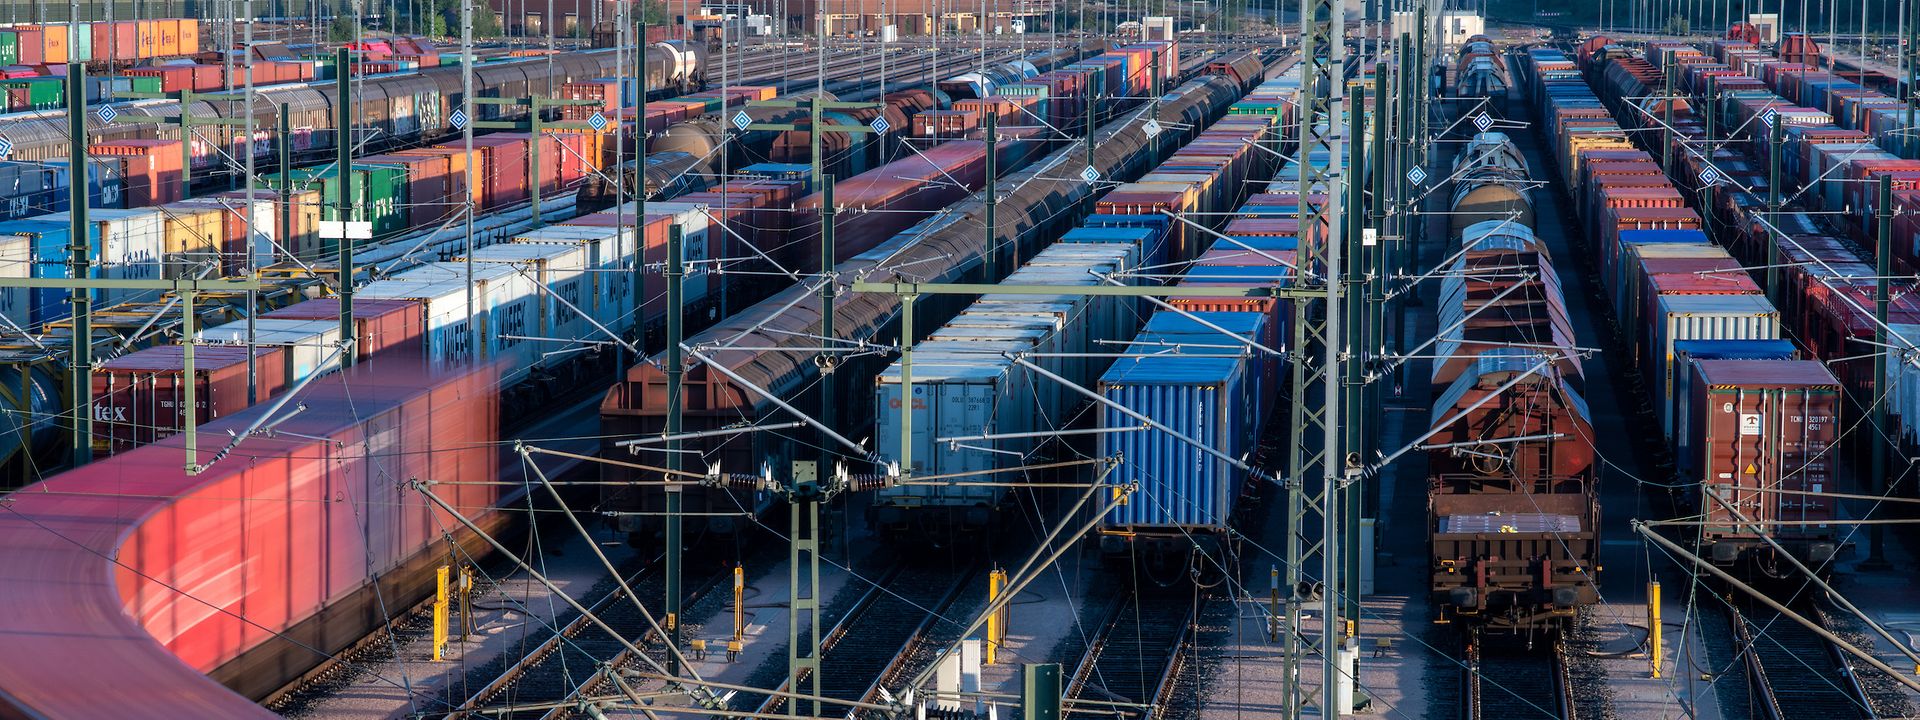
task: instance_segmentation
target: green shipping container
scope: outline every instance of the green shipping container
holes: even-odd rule
[[[140,93],[160,93],[163,91],[162,78],[158,77],[131,77],[122,79],[131,80],[131,88],[133,92]]]
[[[407,230],[408,180],[404,168],[374,165],[355,165],[354,170],[354,207],[351,220],[372,222],[374,236],[383,238]],[[331,221],[340,219],[335,203],[338,195],[338,174],[329,168],[323,173],[318,168],[295,170],[292,174],[294,190],[319,190],[321,194],[321,219]],[[260,175],[259,184],[266,189],[278,189],[284,181],[279,173]],[[336,253],[338,248],[335,240],[323,240],[323,253]]]
[[[18,50],[18,35],[15,31],[5,30],[0,32],[0,65],[14,65],[18,64],[19,55]]]
[[[64,107],[65,80],[61,78],[41,77],[42,78],[0,80],[0,89],[5,91],[7,112],[16,112],[30,110],[58,109]]]
[[[88,62],[93,59],[92,38],[93,38],[90,23],[78,23],[79,27],[75,29],[77,36],[77,43],[70,41],[69,62]]]
[[[1283,116],[1285,109],[1285,103],[1269,102],[1242,101],[1229,106],[1228,115],[1262,115]]]

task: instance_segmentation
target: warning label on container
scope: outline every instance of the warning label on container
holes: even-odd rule
[[[1743,436],[1757,436],[1762,434],[1762,419],[1760,414],[1741,413],[1739,421],[1739,434]]]

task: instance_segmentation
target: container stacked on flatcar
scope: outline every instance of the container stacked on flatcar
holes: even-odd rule
[[[1010,284],[1063,286],[1060,296],[985,294],[914,349],[912,425],[930,432],[914,434],[910,470],[916,475],[983,472],[1014,467],[1070,451],[1041,441],[1041,432],[1085,422],[1078,409],[1086,400],[1012,360],[1017,354],[1080,386],[1092,386],[1110,364],[1111,343],[1133,338],[1148,305],[1112,297],[1074,294],[1072,286],[1140,282],[1136,268],[1157,268],[1171,259],[1171,220],[1159,215],[1135,217],[1108,213],[1113,208],[1103,199],[1098,211],[1003,281]],[[1192,218],[1217,227],[1224,212],[1238,204],[1250,180],[1270,176],[1273,162],[1248,144],[1272,144],[1280,131],[1273,115],[1232,115],[1218,120],[1134,184],[1160,184],[1193,197]],[[974,531],[993,525],[1009,493],[1002,476],[979,475],[980,483],[895,487],[878,493],[870,518],[880,530],[908,537],[931,530]],[[902,366],[898,361],[882,373],[875,387],[876,455],[879,462],[901,462]],[[1195,127],[1211,119],[1196,106]],[[1269,97],[1259,87],[1250,97]]]
[[[25,717],[98,717],[127,712],[165,697],[167,713],[206,717],[270,717],[255,703],[327,658],[356,644],[386,616],[382,605],[406,607],[429,594],[447,552],[483,554],[484,542],[404,480],[412,477],[431,485],[431,492],[488,533],[502,531],[508,519],[493,510],[502,492],[497,485],[456,481],[497,477],[499,422],[492,375],[484,367],[432,372],[419,365],[373,363],[318,380],[300,396],[305,411],[272,417],[276,433],[246,436],[254,424],[267,420],[265,407],[230,416],[201,429],[198,473],[188,473],[184,439],[177,437],[50,477],[34,489],[13,494],[0,530],[8,548],[0,578],[0,639],[10,650],[0,661],[0,713]],[[111,688],[86,691],[70,684],[89,671],[107,671],[119,679]],[[214,452],[238,436],[246,438],[216,462]]]
[[[1248,471],[1238,462],[1254,456],[1261,427],[1276,407],[1282,362],[1274,353],[1289,341],[1290,306],[1275,297],[1194,296],[1169,300],[1172,309],[1155,310],[1094,388],[1109,401],[1098,408],[1097,455],[1118,460],[1103,482],[1135,492],[1103,519],[1099,543],[1105,555],[1157,561],[1185,561],[1185,550],[1198,546],[1216,557],[1231,550],[1225,531],[1247,491]],[[1288,223],[1294,210],[1265,200],[1298,198],[1281,191],[1298,186],[1276,181],[1243,201],[1236,194],[1191,207],[1127,206],[1105,199],[1097,220],[1122,221],[1126,212],[1191,213],[1180,220],[1219,227],[1217,232],[1182,226],[1184,234],[1169,236],[1169,262],[1188,262],[1174,283],[1186,287],[1279,288],[1293,283],[1298,222]],[[1260,85],[1243,103],[1271,112],[1230,112],[1229,118],[1246,117],[1276,123],[1298,86],[1293,74]],[[1288,139],[1277,123],[1264,136],[1229,141],[1262,157],[1250,165],[1241,186],[1289,174],[1253,143],[1279,151]],[[1149,416],[1189,441],[1142,422],[1139,415]],[[1224,148],[1195,147],[1196,161]],[[1239,209],[1228,215],[1212,215],[1207,206]],[[1186,191],[1205,198],[1208,185]]]
[[[1744,163],[1764,167],[1769,153],[1766,117],[1772,111],[1782,124],[1783,196],[1790,208],[1770,218],[1751,211],[1732,215],[1726,240],[1746,264],[1766,264],[1771,239],[1787,291],[1780,298],[1785,323],[1813,357],[1825,359],[1852,397],[1843,406],[1848,417],[1857,417],[1877,398],[1887,404],[1897,424],[1898,441],[1910,445],[1920,434],[1920,407],[1913,404],[1911,364],[1889,362],[1889,376],[1876,383],[1870,349],[1878,328],[1872,315],[1875,269],[1877,182],[1884,176],[1892,183],[1895,224],[1888,260],[1893,272],[1888,324],[1894,345],[1920,344],[1914,321],[1920,314],[1908,276],[1920,257],[1914,242],[1912,213],[1920,207],[1920,162],[1900,157],[1909,150],[1905,104],[1848,78],[1804,63],[1818,54],[1809,38],[1785,44],[1777,58],[1745,42],[1723,41],[1714,43],[1715,66],[1700,68],[1693,92],[1730,115],[1757,119],[1746,135]],[[1729,184],[1713,188],[1722,208],[1761,208],[1765,185]],[[1825,211],[1805,214],[1796,207]]]
[[[1704,552],[1720,564],[1773,567],[1772,550],[1742,521],[1796,521],[1771,531],[1771,536],[1801,558],[1821,566],[1833,557],[1838,543],[1831,500],[1768,490],[1824,491],[1834,482],[1841,384],[1824,364],[1772,351],[1750,353],[1752,343],[1778,340],[1785,331],[1798,330],[1743,270],[1755,264],[1712,242],[1691,205],[1729,209],[1734,219],[1750,223],[1753,198],[1726,197],[1722,176],[1709,175],[1683,193],[1670,182],[1652,153],[1619,141],[1582,147],[1569,141],[1586,109],[1601,105],[1582,80],[1547,71],[1564,65],[1565,57],[1551,50],[1532,50],[1525,59],[1543,123],[1569,151],[1558,155],[1574,206],[1588,226],[1599,225],[1587,248],[1609,294],[1622,339],[1648,387],[1656,417],[1675,459],[1680,482],[1700,486]],[[1665,76],[1645,62],[1611,50],[1608,57],[1595,53],[1587,71],[1613,81],[1602,84],[1614,106],[1632,110],[1629,91],[1666,84]],[[1816,111],[1785,113],[1783,99],[1727,89],[1719,102],[1699,104],[1729,115],[1761,117],[1773,109],[1781,122],[1806,122]],[[1685,63],[1693,86],[1729,88],[1741,85],[1703,61]],[[1704,124],[1675,126],[1673,158],[1689,157],[1704,134]],[[1661,133],[1637,133],[1654,150],[1661,149]],[[1682,48],[1664,48],[1662,53],[1701,60]],[[1722,237],[1744,233],[1722,224]],[[1737,177],[1752,178],[1752,170],[1736,167]],[[1667,112],[1642,108],[1637,117]],[[1703,153],[1689,162],[1708,163]]]
[[[802,408],[818,407],[818,328],[821,311],[817,289],[791,286],[687,339],[702,355],[690,357],[682,409],[687,431],[715,430],[784,414],[770,396]],[[838,275],[871,280],[955,281],[980,278],[984,206],[976,196],[929,214],[903,230],[886,220],[867,219],[855,225],[837,224]],[[1088,163],[1086,151],[1074,142],[1021,170],[1004,164],[994,244],[1025,256],[1072,226],[1077,208],[1091,199],[1088,183],[1058,180]],[[660,433],[666,414],[666,378],[658,359],[634,366],[608,394],[601,408],[603,426],[610,437]],[[793,461],[810,459],[817,451],[781,433],[732,433],[691,440],[685,444],[730,477],[756,475],[764,465],[782,473]],[[1134,178],[1188,138],[1193,130],[1175,130],[1148,137],[1135,119],[1125,125],[1097,130],[1091,165],[1102,178]],[[891,295],[864,293],[846,297],[835,304],[836,330],[843,340],[889,344],[897,337],[901,302]],[[729,533],[744,527],[739,516],[756,513],[770,499],[755,480],[740,486],[686,489],[682,494],[687,512],[708,513],[697,524],[712,532]],[[841,435],[858,438],[872,421],[874,380],[888,367],[881,357],[856,355],[835,366],[840,397],[824,400],[859,412],[841,412]],[[1199,107],[1204,120],[1216,119],[1243,90],[1224,78],[1211,77],[1186,83],[1161,99],[1159,119],[1167,123]],[[602,497],[604,508],[640,511],[616,517],[616,526],[638,541],[660,527],[647,513],[662,506],[661,492],[611,485]],[[937,327],[967,305],[956,295],[921,298],[912,305],[920,328]],[[982,142],[961,139],[941,145],[969,163],[985,150]],[[808,248],[819,233],[801,226],[814,220],[797,218],[791,245]],[[606,477],[623,481],[646,476],[621,470]],[[609,445],[605,452],[626,455],[628,450]],[[836,203],[847,206],[846,194],[836,191]],[[1033,141],[1001,139],[1002,146]],[[860,219],[842,214],[842,223]]]
[[[320,297],[267,313],[256,321],[255,392],[249,399],[245,320],[214,324],[198,333],[193,375],[187,376],[183,348],[162,344],[104,360],[94,374],[94,446],[101,454],[124,452],[179,433],[186,425],[181,402],[187,382],[196,386],[195,423],[208,423],[234,414],[313,378],[336,371],[348,351],[360,360],[452,366],[477,360],[504,363],[497,390],[507,411],[516,416],[565,391],[593,369],[604,369],[610,358],[591,348],[581,352],[570,340],[630,334],[640,321],[626,269],[633,264],[633,230],[582,225],[538,229],[473,252],[474,280],[469,285],[463,262],[427,263],[360,287],[355,294],[356,333],[351,349],[341,349],[337,299]],[[664,220],[653,218],[648,239],[664,241]]]

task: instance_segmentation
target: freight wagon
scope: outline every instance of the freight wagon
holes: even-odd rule
[[[820,309],[816,290],[792,286],[686,340],[706,358],[690,358],[685,383],[684,426],[690,433],[783,416],[768,394],[802,408],[818,407],[816,338]],[[887,237],[861,239],[837,233],[840,254],[836,275],[874,280],[957,281],[979,279],[983,206],[973,197]],[[1034,180],[1086,162],[1085,150],[1077,146],[1056,150],[1024,170],[1003,165],[995,245],[1025,256],[1065,230],[1076,219],[1071,209],[1088,201],[1091,188],[1085,184]],[[608,394],[600,407],[604,431],[612,438],[660,433],[665,424],[666,379],[657,358],[632,367]],[[685,443],[706,463],[721,468],[726,477],[756,476],[761,467],[783,469],[818,452],[780,435],[762,432],[696,439]],[[729,486],[688,488],[682,492],[690,532],[729,533],[744,528],[742,515],[750,517],[771,500],[756,479]],[[1104,177],[1134,177],[1186,139],[1181,132],[1164,132],[1151,139],[1137,130],[1138,119],[1097,131],[1092,165]],[[836,331],[842,339],[881,344],[895,343],[901,306],[897,297],[875,294],[848,295],[836,304]],[[603,492],[602,506],[619,512],[614,525],[638,543],[659,531],[659,523],[648,515],[661,509],[662,493],[614,485]],[[1241,91],[1226,79],[1212,78],[1186,83],[1162,99],[1160,122],[1186,116],[1192,106],[1202,107],[1201,117],[1216,118]],[[824,399],[843,408],[872,408],[875,378],[887,367],[876,355],[843,360],[835,369],[840,397]],[[920,327],[935,328],[966,306],[958,297],[923,298],[912,306]],[[866,411],[842,414],[840,432],[858,438],[874,418]],[[608,469],[604,479],[623,483],[646,475]],[[610,441],[602,453],[612,456],[627,452]],[[812,234],[795,233],[795,245],[810,245]],[[949,142],[948,146],[980,146],[971,140]],[[714,369],[716,362],[745,383]],[[849,247],[868,248],[857,254],[845,251]],[[1028,141],[1002,139],[1003,145]]]
[[[403,481],[493,478],[499,470],[499,418],[492,377],[484,368],[435,373],[419,366],[377,363],[315,381],[300,396],[305,411],[275,417],[275,434],[249,436],[227,457],[190,476],[184,469],[184,438],[176,437],[51,477],[33,489],[13,494],[0,525],[0,537],[13,551],[0,558],[0,643],[10,649],[0,661],[0,714],[24,717],[108,717],[164,700],[167,714],[197,717],[272,717],[255,703],[324,659],[349,648],[386,617],[382,607],[404,607],[432,592],[435,568],[446,561],[450,536],[456,553],[480,555],[485,543]],[[501,488],[483,483],[432,484],[432,492],[490,533],[505,527],[505,514],[492,512]],[[200,462],[266,417],[258,406],[202,428]],[[90,674],[105,671],[117,680],[103,686],[77,688]]]
[[[170,345],[147,348],[105,360],[94,375],[94,448],[103,454],[125,452],[184,430],[184,385],[196,387],[195,422],[209,423],[298,388],[302,382],[337,370],[347,351],[359,360],[385,363],[422,361],[449,367],[477,361],[500,363],[497,394],[509,416],[521,417],[611,366],[612,354],[576,341],[623,342],[665,310],[653,299],[637,314],[631,269],[636,262],[635,237],[646,238],[646,259],[658,262],[670,222],[696,227],[691,247],[725,235],[717,223],[709,228],[701,211],[657,202],[637,234],[630,214],[625,228],[589,216],[587,223],[536,229],[473,251],[471,279],[466,272],[467,258],[424,263],[359,287],[355,292],[356,333],[352,350],[340,350],[337,298],[319,298],[270,312],[255,322],[254,385],[248,388],[247,322],[212,323],[198,334],[194,373],[187,377],[183,347]]]
[[[1581,80],[1534,72],[1530,91],[1545,126],[1556,129],[1564,152],[1555,156],[1587,220],[1600,220],[1600,235],[1590,243],[1633,362],[1653,389],[1655,413],[1674,457],[1680,485],[1697,487],[1703,554],[1718,564],[1779,576],[1787,566],[1753,523],[1793,520],[1763,532],[1799,559],[1824,571],[1844,541],[1827,499],[1776,490],[1819,493],[1846,480],[1836,477],[1835,450],[1846,404],[1841,387],[1878,385],[1850,356],[1871,352],[1848,340],[1870,335],[1871,318],[1863,319],[1861,278],[1874,275],[1871,263],[1811,215],[1785,211],[1765,219],[1753,211],[1765,205],[1749,188],[1766,188],[1765,173],[1732,164],[1728,182],[1695,182],[1684,191],[1667,183],[1653,154],[1622,141],[1568,143],[1577,126],[1603,130],[1612,119],[1592,119],[1585,109],[1602,104]],[[1689,85],[1711,96],[1678,109],[1672,137],[1647,132],[1635,135],[1656,151],[1671,141],[1670,157],[1717,173],[1725,153],[1697,153],[1706,136],[1700,112],[1753,119],[1764,132],[1770,118],[1801,138],[1834,138],[1824,111],[1800,107],[1722,69],[1778,80],[1791,68],[1760,59],[1740,42],[1716,42],[1717,63],[1691,48],[1659,43],[1649,50],[1671,68],[1686,68]],[[1587,54],[1586,72],[1609,79],[1601,85],[1605,102],[1631,111],[1622,93],[1666,84],[1662,71],[1619,48]],[[1772,263],[1783,262],[1777,307],[1742,270]],[[1788,180],[1818,203],[1819,153],[1808,153]],[[1554,50],[1532,50],[1524,63],[1537,69],[1566,63]],[[1790,329],[1804,352],[1832,364],[1802,360],[1777,343]],[[1639,128],[1664,108],[1628,114]],[[1675,199],[1704,207],[1710,223]],[[1710,226],[1727,245],[1715,245],[1703,231]],[[1769,244],[1779,244],[1778,260],[1767,259]]]
[[[356,132],[370,134],[364,146],[370,153],[416,146],[458,134],[449,118],[460,107],[461,69],[456,66],[424,67],[416,72],[369,77],[356,84],[352,101]],[[335,141],[336,89],[332,81],[262,87],[252,108],[258,129],[252,142],[240,137],[216,144],[197,137],[188,149],[191,170],[199,177],[214,177],[227,172],[229,158],[241,162],[250,151],[263,163],[272,164],[280,139],[275,136],[280,106],[286,106],[293,137],[286,140],[298,160],[330,156]],[[523,97],[540,94],[556,97],[567,83],[590,81],[615,75],[614,54],[608,50],[564,54],[535,61],[516,59],[478,63],[473,70],[476,96]],[[67,124],[63,108],[1,114],[14,149],[9,158],[27,161],[63,160],[68,157]],[[649,89],[664,96],[696,91],[704,86],[704,51],[677,46],[648,49]],[[165,131],[152,124],[117,119],[112,124],[90,112],[86,120],[93,150],[103,143],[155,139]],[[139,100],[113,103],[118,114],[178,118],[182,109],[176,100]],[[185,111],[196,117],[241,118],[248,109],[238,102],[193,100]],[[525,117],[526,107],[488,104],[474,107],[479,120],[507,120]],[[144,152],[155,164],[171,163],[173,173],[181,172],[181,149],[176,138],[171,145]]]
[[[1283,363],[1267,349],[1284,346],[1291,334],[1291,306],[1277,298],[1196,296],[1168,300],[1173,309],[1153,310],[1141,330],[1093,386],[1107,400],[1096,409],[1095,455],[1117,459],[1102,481],[1117,488],[1133,488],[1132,494],[1104,518],[1099,531],[1099,547],[1108,559],[1157,565],[1192,563],[1197,551],[1226,567],[1234,550],[1227,529],[1248,490],[1249,468],[1207,449],[1238,459],[1252,458],[1263,426],[1275,412]],[[1112,203],[1105,212],[1193,212],[1192,218],[1224,218],[1224,237],[1186,227],[1184,236],[1170,239],[1168,260],[1192,260],[1176,284],[1192,287],[1273,288],[1291,285],[1299,238],[1297,181],[1267,183],[1267,192],[1245,198],[1230,194],[1194,207],[1141,207]],[[1276,110],[1296,93],[1295,68],[1283,77],[1259,86],[1246,102]],[[1235,188],[1275,175],[1276,168],[1263,161],[1250,167],[1224,187]],[[1143,427],[1134,412],[1151,417],[1187,440],[1159,428]],[[1188,148],[1199,156],[1220,150],[1197,142]],[[1236,111],[1226,121],[1255,115]],[[1281,166],[1276,175],[1285,179],[1291,167]],[[1219,215],[1207,208],[1239,208]],[[1178,165],[1185,149],[1168,162]],[[1262,119],[1278,120],[1278,111]]]

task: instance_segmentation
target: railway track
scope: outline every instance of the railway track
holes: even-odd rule
[[[1170,588],[1144,587],[1115,603],[1086,654],[1074,669],[1067,690],[1067,698],[1101,704],[1098,709],[1080,709],[1082,713],[1149,720],[1165,716],[1166,701],[1172,697],[1179,672],[1188,658],[1193,625],[1198,611],[1198,597],[1192,588],[1184,585]],[[1076,708],[1068,707],[1065,712],[1074,713]]]
[[[1469,720],[1576,720],[1564,640],[1557,637],[1539,644],[1529,638],[1505,635],[1489,637],[1475,631],[1469,641],[1462,676],[1462,717]]]
[[[1875,718],[1858,679],[1858,671],[1825,639],[1769,608],[1729,608],[1734,639],[1748,679],[1753,717],[1780,720],[1815,718],[1822,720],[1858,720]],[[1819,616],[1812,603],[1802,601],[1795,610],[1810,618]]]
[[[635,660],[618,638],[609,635],[584,615],[576,615],[558,632],[505,668],[498,676],[444,716],[446,720],[480,717],[490,717],[523,719],[547,717],[553,705],[596,689],[608,679],[604,674],[607,668],[619,668]],[[633,602],[617,587],[588,605],[590,612],[643,650],[659,640]],[[664,591],[664,578],[658,558],[627,579],[628,585],[643,598],[659,597]],[[690,606],[731,576],[730,571],[716,574],[690,586],[685,603]],[[513,706],[539,706],[515,712]]]
[[[820,655],[823,672],[819,694],[829,698],[852,701],[870,700],[876,694],[879,683],[903,664],[967,587],[975,587],[980,568],[977,564],[958,569],[902,561],[868,589],[822,636]],[[755,708],[758,714],[803,715],[812,708],[803,701],[797,712],[789,711],[786,699],[767,696],[736,697],[735,708]],[[844,707],[824,705],[820,709],[824,716],[844,716]],[[781,691],[793,690],[786,681],[776,688]]]

